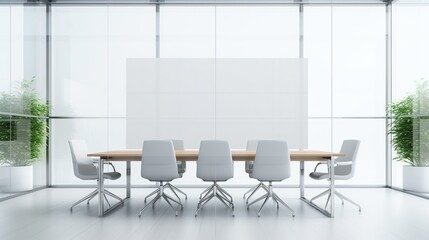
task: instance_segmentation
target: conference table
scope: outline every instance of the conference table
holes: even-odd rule
[[[131,196],[131,161],[141,161],[142,154],[142,150],[135,150],[128,149],[124,150],[117,150],[101,152],[97,152],[88,154],[88,157],[98,157],[98,175],[99,179],[97,189],[98,189],[99,215],[101,217],[112,211],[114,209],[124,204],[124,201],[129,199]],[[329,211],[316,205],[305,197],[304,190],[304,178],[305,162],[325,162],[328,166],[328,171],[330,176],[328,180],[330,181],[329,187],[330,195],[334,197],[335,187],[335,182],[332,176],[335,164],[335,158],[344,154],[335,152],[316,150],[290,150],[290,157],[292,162],[300,162],[300,179],[299,183],[300,187],[300,199],[325,215],[332,218],[334,217],[334,206],[335,198],[331,197]],[[103,197],[104,195],[104,178],[102,177],[104,172],[104,165],[105,161],[114,162],[126,162],[126,198],[122,201],[105,210]],[[256,151],[238,150],[231,150],[233,161],[254,161],[255,159]],[[197,161],[198,157],[198,150],[192,149],[187,150],[179,150],[175,151],[177,161]]]

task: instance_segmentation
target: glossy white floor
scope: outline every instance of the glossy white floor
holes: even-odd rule
[[[184,210],[177,218],[165,202],[158,203],[153,211],[151,207],[145,211],[142,218],[138,219],[138,212],[143,206],[143,197],[153,189],[132,189],[132,198],[123,206],[104,218],[97,217],[97,206],[95,198],[88,207],[85,203],[75,208],[74,212],[70,213],[69,208],[72,203],[91,191],[91,189],[68,189],[50,188],[0,203],[0,240],[17,239],[33,239],[54,240],[77,239],[81,240],[108,239],[148,239],[157,240],[184,239],[188,240],[213,239],[225,240],[230,239],[339,239],[379,240],[384,239],[390,240],[401,239],[412,240],[429,239],[428,225],[429,215],[429,201],[421,198],[384,188],[364,189],[338,189],[344,194],[361,204],[363,209],[361,213],[353,206],[347,203],[343,206],[337,201],[336,218],[331,220],[298,199],[298,189],[274,189],[295,211],[296,217],[292,218],[288,210],[281,207],[277,213],[272,201],[268,202],[260,218],[257,217],[258,205],[246,211],[242,194],[246,189],[234,188],[226,189],[233,195],[236,206],[235,218],[230,217],[232,212],[215,200],[207,205],[198,217],[194,217],[198,196],[202,189],[189,188],[185,190],[189,197],[184,206]],[[306,189],[306,195],[313,196],[323,189]],[[123,194],[123,189],[111,189],[114,193]],[[325,200],[318,200],[322,206]]]

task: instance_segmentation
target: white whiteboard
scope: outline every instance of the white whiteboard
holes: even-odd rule
[[[289,148],[307,148],[308,128],[307,59],[205,59],[201,58],[187,59],[154,59],[132,58],[127,60],[126,129],[126,148],[141,148],[144,140],[153,139],[184,139],[186,148],[198,148],[200,140],[217,139],[228,140],[232,148],[244,148],[248,139],[280,139],[288,141]]]

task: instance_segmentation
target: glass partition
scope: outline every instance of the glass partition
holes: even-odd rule
[[[0,4],[0,126],[0,199],[29,191],[37,188],[46,186],[46,163],[48,111],[46,84],[47,79],[46,68],[47,57],[46,46],[46,4]]]
[[[429,72],[426,66],[429,49],[427,42],[429,39],[429,31],[425,25],[429,18],[429,6],[427,1],[399,1],[393,5],[393,34],[393,92],[392,90],[393,103],[391,109],[393,125],[392,133],[394,152],[394,159],[392,169],[392,182],[394,187],[419,194],[427,194],[429,191],[429,186],[424,179],[428,174],[426,169],[429,164],[427,155],[429,147],[428,143],[429,135],[427,124],[428,118],[428,111],[427,107],[429,92],[428,86]]]
[[[287,113],[296,108],[296,102],[287,98],[280,86],[264,79],[252,80],[250,76],[241,75],[227,81],[222,80],[222,62],[243,59],[265,62],[269,67],[269,60],[301,59],[307,62],[306,142],[305,148],[338,151],[344,139],[361,139],[355,178],[340,184],[381,186],[385,184],[386,150],[385,133],[386,77],[386,45],[385,38],[386,18],[385,5],[244,5],[176,5],[170,4],[160,5],[158,11],[155,5],[58,5],[52,4],[52,65],[51,98],[52,102],[51,127],[52,185],[87,184],[73,177],[67,139],[78,138],[87,140],[90,151],[130,148],[141,148],[144,139],[185,139],[185,148],[198,148],[200,139],[229,139],[232,148],[245,148],[247,139],[287,139],[291,125],[286,118]],[[171,79],[145,82],[143,78],[136,80],[136,85],[129,84],[127,70],[135,59],[149,60],[157,58],[180,63],[172,70],[158,72],[157,79]],[[244,171],[244,163],[235,163],[235,180],[229,181],[231,185],[240,186],[253,184]],[[190,163],[183,179],[177,180],[179,185],[200,185],[195,176],[195,163]],[[145,185],[150,184],[139,176],[139,162],[132,164],[132,184]],[[292,163],[292,178],[282,185],[295,185],[299,184],[298,163]],[[193,72],[195,76],[178,81],[184,72]],[[320,181],[305,180],[311,185],[327,184]],[[313,168],[314,164],[306,164],[306,176]],[[205,68],[197,64],[206,60],[210,66]],[[110,184],[125,184],[124,178]],[[124,173],[124,166],[118,163],[118,169]],[[147,68],[140,68],[140,74],[147,72]]]

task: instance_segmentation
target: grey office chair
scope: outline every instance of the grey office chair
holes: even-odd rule
[[[256,151],[258,143],[258,140],[249,140],[247,141],[246,150],[254,150]],[[250,189],[243,195],[243,199],[245,199],[246,194],[251,193],[246,201],[247,204],[250,198],[260,187],[261,183],[259,183]],[[253,169],[254,161],[246,161],[245,164],[245,172],[249,174],[249,177],[253,171]]]
[[[199,201],[195,215],[197,216],[202,207],[208,203],[211,199],[215,197],[221,201],[227,207],[232,209],[232,215],[234,218],[234,206],[232,197],[222,188],[218,184],[218,182],[227,180],[233,177],[234,173],[231,150],[227,141],[211,140],[207,140],[205,141],[201,141],[199,151],[197,166],[197,177],[205,181],[214,182],[211,186],[204,191],[205,195]]]
[[[291,211],[294,218],[294,211],[273,191],[272,182],[275,181],[279,182],[290,177],[290,156],[288,146],[286,141],[264,140],[260,140],[258,143],[255,160],[253,168],[252,177],[257,179],[261,182],[269,182],[268,187],[262,184],[256,190],[261,187],[265,189],[267,193],[247,205],[247,210],[252,205],[259,201],[264,200],[258,212],[258,217],[260,217],[261,212],[268,199],[272,198],[277,205],[277,210],[279,207],[279,202]]]
[[[165,193],[164,190],[165,186],[162,184],[165,182],[169,182],[179,177],[175,152],[174,147],[172,141],[168,140],[151,140],[149,141],[144,141],[141,168],[141,176],[151,181],[159,182],[158,188],[156,192],[156,196],[147,204],[143,207],[139,213],[139,217],[141,217],[143,211],[150,205],[154,206],[155,202],[162,198],[166,201],[175,212],[176,216],[178,215],[178,211],[173,206],[170,201],[171,201],[179,205],[183,211],[183,205]]]
[[[75,176],[83,180],[98,180],[98,172],[97,167],[93,164],[98,160],[94,158],[87,157],[87,149],[86,142],[82,140],[69,140],[69,145],[71,152],[73,164],[73,168]],[[105,180],[106,179],[113,180],[120,179],[121,175],[110,162],[105,162],[113,167],[114,172],[105,172],[103,176]],[[89,205],[90,200],[98,194],[98,190],[94,190],[93,192],[78,201],[71,206],[70,211],[72,211],[75,206],[86,200]],[[122,202],[124,201],[116,195],[105,189],[104,192],[104,198],[109,206],[111,206],[106,196],[106,194]]]
[[[360,143],[360,140],[344,140],[340,151],[344,156],[339,157],[335,160],[334,175],[335,180],[346,180],[352,178],[354,175],[357,154]],[[322,162],[319,162],[316,166],[313,172],[309,176],[314,179],[317,180],[329,179],[329,172],[317,172],[317,169]],[[358,207],[359,211],[361,211],[361,207],[356,203],[335,190],[335,194],[342,202],[343,205],[345,200]],[[325,210],[326,208],[331,197],[332,197],[328,189],[311,199],[312,201],[329,193],[325,206]]]
[[[180,202],[182,201],[176,192],[176,191],[184,195],[186,200],[187,198],[187,194],[182,191],[178,188],[173,185],[169,182],[167,182],[166,184],[165,182],[164,189],[169,188],[179,201]],[[181,161],[177,162],[179,177],[181,178],[186,170],[186,161]],[[184,150],[184,144],[183,140],[171,140],[173,144],[174,148],[174,150]],[[148,198],[154,195],[154,194],[158,193],[159,189],[157,189],[151,193],[147,196],[145,198],[144,202],[146,203]]]

